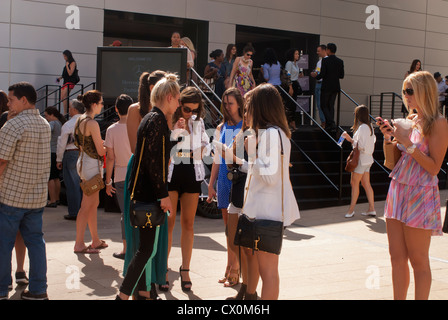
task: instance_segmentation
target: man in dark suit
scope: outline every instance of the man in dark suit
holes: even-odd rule
[[[337,49],[336,45],[330,42],[327,46],[327,57],[322,60],[322,65],[320,73],[312,73],[311,75],[318,80],[322,79],[321,104],[322,110],[325,116],[326,122],[326,130],[333,133],[336,129],[336,125],[334,119],[334,106],[337,95],[341,89],[339,80],[344,78],[345,73],[343,60],[337,58],[335,54]]]

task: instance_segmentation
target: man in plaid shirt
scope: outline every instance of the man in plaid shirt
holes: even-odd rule
[[[47,270],[46,252],[42,229],[42,214],[47,201],[47,188],[51,163],[50,147],[51,131],[48,122],[43,118],[35,107],[37,96],[35,89],[30,83],[21,82],[9,87],[8,102],[9,109],[15,116],[7,122],[0,131],[0,299],[8,299],[8,288],[11,278],[11,257],[17,232],[20,231],[28,249],[30,262],[29,285],[29,290],[22,293],[22,299],[35,300],[48,299],[46,274]]]

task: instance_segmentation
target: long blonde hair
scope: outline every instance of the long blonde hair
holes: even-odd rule
[[[437,84],[432,74],[426,71],[419,71],[411,74],[403,81],[403,90],[407,89],[407,84],[411,85],[414,92],[414,97],[416,102],[419,107],[419,117],[423,135],[427,136],[431,135],[432,130],[435,123],[440,116],[439,108]],[[409,109],[406,99],[403,99],[404,103],[410,114],[414,114],[414,111]]]

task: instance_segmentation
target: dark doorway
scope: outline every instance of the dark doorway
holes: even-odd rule
[[[209,25],[208,21],[179,18],[153,15],[119,11],[105,10],[104,27],[104,46],[109,46],[116,40],[122,41],[123,46],[144,47],[169,47],[171,44],[171,34],[176,31],[180,33],[182,37],[189,37],[192,41],[195,47],[197,55],[196,54],[195,70],[204,70],[208,60],[208,35]]]
[[[236,30],[236,43],[238,51],[238,55],[241,55],[244,47],[249,43],[254,47],[255,53],[253,57],[254,65],[253,74],[255,79],[257,79],[260,68],[264,63],[264,53],[267,48],[273,48],[276,52],[278,58],[283,67],[287,61],[285,57],[286,52],[291,48],[295,48],[309,55],[309,69],[303,71],[306,76],[313,70],[318,60],[316,53],[317,46],[319,45],[320,37],[319,35],[304,33],[271,29],[262,28],[247,26],[237,25]],[[310,89],[314,90],[314,86]]]

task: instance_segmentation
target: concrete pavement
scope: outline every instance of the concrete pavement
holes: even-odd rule
[[[356,206],[356,215],[350,219],[344,218],[347,206],[301,211],[301,219],[286,230],[280,260],[280,299],[287,300],[317,299],[322,300],[388,300],[392,299],[391,271],[383,211],[385,202],[376,202],[377,217],[365,217],[359,214],[369,206],[365,203]],[[47,249],[48,273],[48,295],[51,300],[109,300],[114,299],[122,280],[123,261],[114,258],[112,254],[121,250],[120,214],[98,211],[98,226],[100,237],[110,245],[99,254],[85,255],[74,254],[75,222],[63,220],[63,215],[67,213],[65,205],[57,208],[46,208],[44,214],[44,230]],[[181,264],[180,237],[180,224],[178,215],[169,264],[169,275],[171,290],[167,293],[159,293],[163,299],[194,300],[221,300],[236,294],[237,288],[226,288],[216,281],[223,276],[226,264],[226,242],[222,220],[218,220],[196,217],[195,224],[195,239],[190,274],[193,285],[190,293],[184,293],[181,289],[178,269]],[[437,300],[448,299],[448,236],[433,237],[430,251],[433,280],[430,299]],[[20,299],[20,292],[24,289],[15,285],[9,299]],[[442,220],[445,215],[445,203],[448,196],[448,191],[444,190],[441,192],[442,206]],[[414,299],[413,277],[411,273],[411,284],[409,290],[408,299]],[[16,262],[13,254],[13,275],[15,270]],[[89,237],[90,232],[86,231],[86,244]],[[28,271],[28,257],[24,268]],[[261,293],[261,280],[257,291]]]

